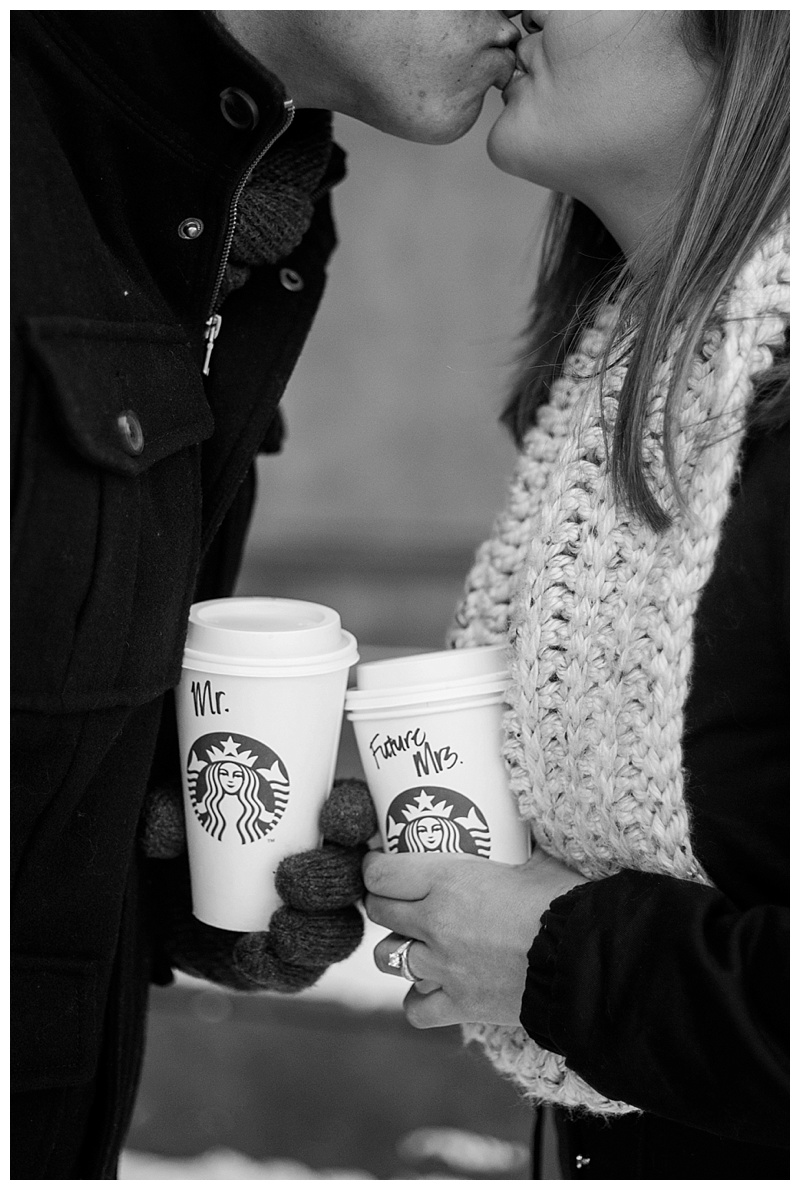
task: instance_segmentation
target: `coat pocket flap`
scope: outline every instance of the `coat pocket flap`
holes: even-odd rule
[[[45,382],[57,404],[64,428],[74,448],[88,461],[123,475],[136,475],[181,448],[201,442],[211,436],[215,426],[197,365],[181,327],[156,323],[115,323],[69,318],[29,318],[25,326],[27,342]]]
[[[38,1090],[56,1086],[76,1086],[90,1081],[97,1068],[100,1029],[99,988],[102,963],[90,960],[17,955],[11,958],[11,1089],[18,1091]]]

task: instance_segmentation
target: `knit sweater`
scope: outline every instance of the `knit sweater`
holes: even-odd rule
[[[780,225],[739,273],[720,319],[706,335],[676,414],[675,469],[685,504],[676,499],[659,443],[673,354],[659,367],[650,394],[643,454],[654,494],[673,519],[668,530],[659,534],[614,500],[605,443],[612,439],[616,403],[625,375],[624,363],[611,364],[604,374],[601,417],[599,365],[617,326],[614,308],[605,308],[568,359],[520,452],[505,509],[476,557],[449,641],[456,648],[508,641],[512,658],[503,752],[513,792],[539,846],[592,880],[626,869],[659,872],[690,881],[708,882],[694,855],[683,787],[682,751],[683,717],[692,662],[692,630],[699,596],[711,572],[736,473],[755,375],[768,367],[788,323],[788,225]],[[567,1067],[562,1056],[540,1048],[521,1028],[476,1025],[465,1028],[466,1039],[479,1041],[498,1070],[513,1077],[530,1098],[611,1115],[634,1110],[627,1104],[605,1098]]]

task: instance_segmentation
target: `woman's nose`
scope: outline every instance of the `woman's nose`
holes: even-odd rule
[[[542,19],[546,13],[542,10],[523,10],[521,14],[523,27],[528,34],[539,30],[542,26]]]

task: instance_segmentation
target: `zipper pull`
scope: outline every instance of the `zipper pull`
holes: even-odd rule
[[[210,370],[210,361],[216,339],[219,334],[222,322],[222,318],[220,314],[213,314],[206,322],[206,330],[204,336],[207,345],[202,374],[208,377]]]

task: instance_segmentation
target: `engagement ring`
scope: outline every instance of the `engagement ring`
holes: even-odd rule
[[[414,940],[412,939],[407,939],[395,950],[389,954],[387,962],[389,967],[394,969],[398,969],[404,978],[410,982],[416,983],[417,979],[411,971],[408,960],[408,952]]]

